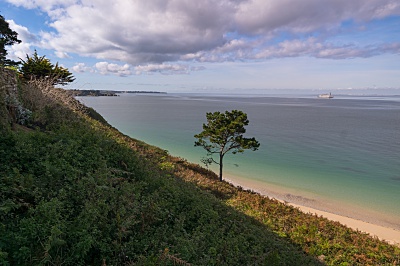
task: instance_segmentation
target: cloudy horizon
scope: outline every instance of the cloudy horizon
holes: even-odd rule
[[[95,88],[110,87],[121,90],[143,88],[142,84],[155,84],[156,90],[163,86],[168,90],[192,90],[196,88],[224,89],[319,88],[400,88],[400,2],[392,0],[333,0],[329,1],[311,0],[202,0],[196,1],[182,0],[116,1],[94,0],[7,0],[0,4],[0,11],[23,42],[8,48],[9,56],[14,59],[23,58],[35,50],[70,69],[78,80],[69,87],[90,89],[84,84],[100,84]]]

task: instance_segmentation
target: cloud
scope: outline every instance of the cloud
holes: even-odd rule
[[[130,71],[130,66],[127,64],[121,65],[123,66],[112,63],[104,62],[99,62],[95,64],[95,69],[100,73],[103,75],[114,74],[114,75],[123,76],[127,76],[132,74],[131,69]]]
[[[27,54],[29,54],[28,55],[32,53],[30,47],[31,45],[27,43],[21,43],[19,44],[15,44],[11,46],[7,47],[6,47],[8,54],[7,58],[18,62],[21,59],[25,59]]]
[[[60,18],[59,17],[64,13],[64,9],[69,6],[78,3],[78,1],[74,0],[7,0],[7,2],[19,7],[23,7],[29,9],[35,9],[37,8],[45,12],[51,17],[54,19]]]
[[[400,42],[396,43],[393,43],[385,45],[382,46],[382,50],[384,50],[386,52],[396,54],[400,54]]]
[[[395,0],[354,0],[350,1],[344,0],[329,1],[311,0],[303,0],[299,1],[293,0],[271,0],[267,1],[261,0],[251,0],[249,1],[242,1],[239,5],[235,15],[238,31],[247,34],[264,34],[273,31],[286,30],[295,33],[302,32],[300,33],[309,32],[320,29],[329,29],[337,27],[344,21],[352,20],[362,22],[371,20],[400,14],[400,2]]]
[[[39,9],[50,17],[49,25],[54,31],[40,33],[40,43],[42,47],[55,50],[57,55],[62,58],[70,54],[93,57],[103,61],[94,69],[104,74],[130,75],[130,64],[136,73],[184,73],[191,71],[189,67],[172,63],[177,61],[198,62],[216,62],[240,60],[264,60],[269,58],[303,56],[310,56],[320,58],[347,58],[371,56],[381,53],[394,53],[399,49],[389,48],[396,44],[381,42],[372,47],[360,47],[350,41],[337,44],[331,40],[338,34],[344,34],[340,30],[347,22],[348,37],[362,28],[368,32],[368,23],[372,21],[400,15],[400,2],[396,0],[338,0],[332,1],[310,0],[203,0],[196,1],[180,0],[151,0],[145,1],[105,0],[7,0],[15,5],[33,9]],[[122,62],[127,64],[121,66],[109,63],[105,61]]]
[[[190,66],[190,71],[202,71],[206,69],[206,67],[202,66],[192,66],[191,68]]]
[[[182,54],[211,49],[225,43],[224,34],[229,23],[228,15],[223,15],[227,10],[223,2],[219,4],[211,0],[195,1],[184,1],[178,0],[172,1],[105,1],[101,0],[87,4],[77,4],[66,7],[61,16],[50,24],[57,32],[56,34],[44,33],[42,37],[43,41],[50,48],[92,56],[102,59],[125,61],[131,64],[152,63],[158,63],[177,60]]]
[[[188,74],[193,71],[200,71],[205,69],[205,68],[201,66],[197,67],[189,67],[188,65],[176,64],[150,64],[146,65],[140,65],[135,67],[135,73],[138,75],[142,74],[146,74],[159,73],[167,75],[174,74]]]
[[[374,46],[359,47],[350,44],[346,45],[337,45],[327,42],[322,42],[316,38],[311,37],[305,40],[296,39],[292,40],[284,41],[274,46],[267,47],[254,54],[255,59],[283,58],[288,57],[309,56],[318,58],[341,59],[361,57],[370,57],[378,54],[381,49]]]
[[[10,29],[18,33],[18,39],[21,40],[21,43],[12,45],[13,46],[7,46],[6,48],[8,52],[8,57],[13,60],[18,61],[19,61],[21,57],[23,59],[25,58],[27,54],[31,54],[32,53],[30,47],[35,44],[38,40],[36,36],[29,31],[28,28],[17,24],[12,20],[6,20],[9,24]]]
[[[72,67],[72,71],[79,73],[90,72],[92,73],[97,72],[103,75],[109,75],[109,74],[121,76],[136,75],[148,74],[159,73],[167,75],[174,74],[188,74],[194,71],[201,71],[206,68],[202,66],[198,66],[192,67],[187,65],[179,64],[155,64],[141,65],[134,67],[134,72],[131,71],[131,67],[127,64],[121,65],[105,62],[98,62],[92,67],[88,66],[84,63],[77,63]]]
[[[75,64],[72,68],[72,71],[78,73],[90,72],[94,72],[93,68],[86,66],[85,63],[79,63]]]
[[[23,42],[31,43],[33,42],[37,42],[37,37],[28,30],[28,28],[17,24],[12,20],[7,20],[7,21],[9,24],[10,29],[11,29],[17,32],[18,34],[18,39],[19,39]]]
[[[54,55],[55,54],[58,58],[72,58],[65,52],[59,51],[55,51]]]
[[[313,37],[303,39],[299,39],[285,40],[275,44],[271,44],[266,40],[262,41],[258,40],[253,42],[236,40],[214,50],[206,52],[200,52],[183,56],[181,60],[188,60],[204,62],[216,62],[256,60],[257,61],[276,58],[299,57],[303,56],[310,57],[335,59],[358,58],[366,58],[381,54],[385,52],[395,54],[400,52],[400,43],[393,43],[389,45],[380,45],[376,46],[372,45],[363,46],[363,47],[352,44],[345,44],[340,45]]]

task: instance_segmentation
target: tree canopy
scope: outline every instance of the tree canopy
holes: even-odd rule
[[[17,38],[18,33],[10,29],[9,24],[7,21],[5,21],[4,17],[0,15],[0,66],[17,65],[21,62],[16,62],[12,60],[6,58],[6,57],[8,53],[6,49],[5,50],[5,46],[10,45],[11,45],[22,42]]]
[[[33,56],[26,55],[26,60],[22,60],[22,65],[20,71],[22,75],[25,79],[29,80],[33,78],[40,79],[51,79],[53,85],[65,85],[69,83],[74,81],[75,79],[71,73],[65,68],[58,65],[58,61],[54,66],[45,56],[38,56],[36,49]]]
[[[219,175],[220,181],[222,181],[223,159],[225,155],[229,152],[233,154],[239,153],[243,153],[246,148],[254,151],[259,148],[260,144],[255,138],[246,138],[242,135],[246,132],[245,126],[249,125],[249,121],[247,118],[247,114],[238,110],[233,110],[224,113],[218,112],[211,113],[206,113],[207,123],[203,125],[203,131],[193,137],[198,138],[195,142],[195,146],[202,146],[207,152],[207,156],[202,161],[207,165],[214,163],[218,164],[220,167]],[[219,154],[219,160],[217,161],[211,156],[214,154]]]

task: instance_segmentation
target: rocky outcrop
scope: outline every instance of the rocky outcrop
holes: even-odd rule
[[[17,111],[18,105],[16,104],[18,87],[17,83],[16,72],[10,69],[0,68],[0,125],[1,129],[9,127],[12,123],[16,121],[17,117]]]

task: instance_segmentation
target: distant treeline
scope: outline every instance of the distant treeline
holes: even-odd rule
[[[70,91],[73,96],[118,96],[118,94],[123,93],[133,93],[140,94],[138,93],[155,94],[164,94],[167,92],[149,91],[115,91],[95,90],[81,90],[75,89]]]

